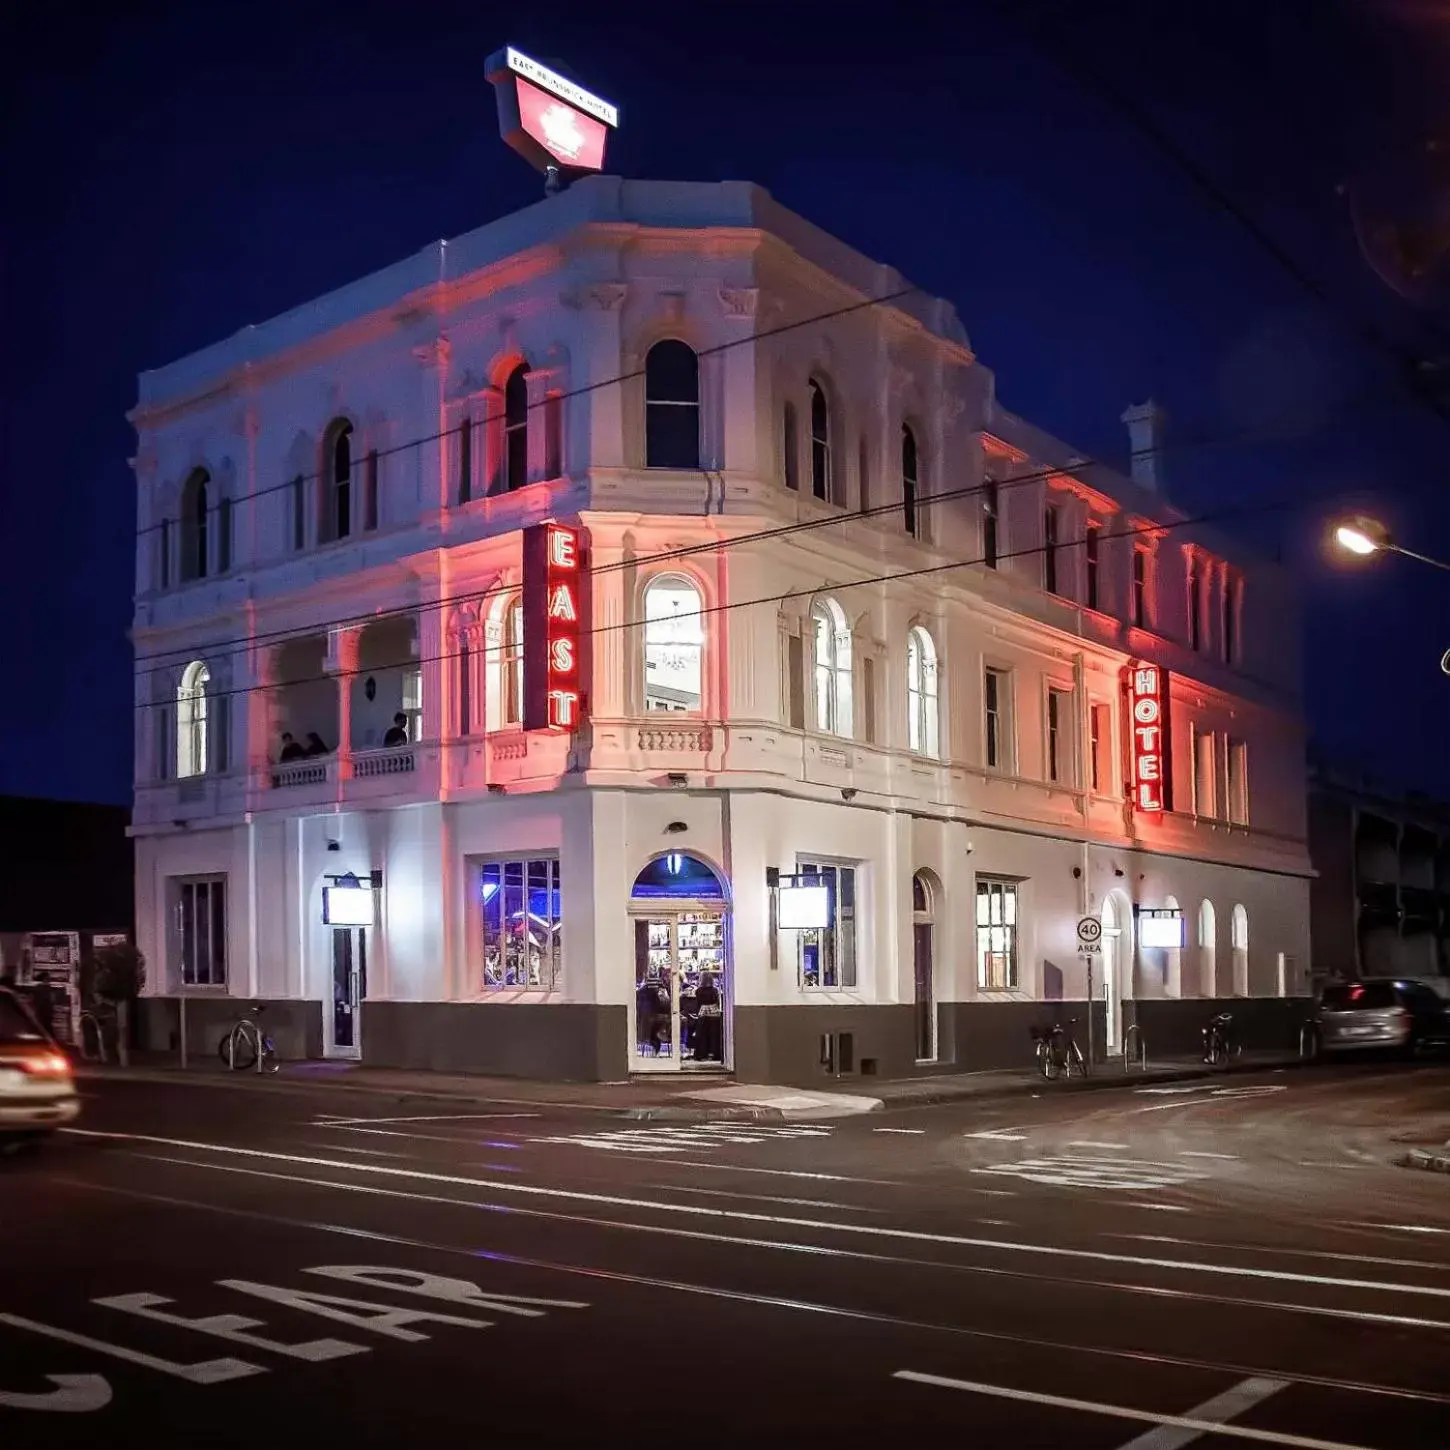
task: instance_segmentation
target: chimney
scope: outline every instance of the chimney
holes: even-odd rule
[[[1130,406],[1122,416],[1122,421],[1128,426],[1131,457],[1131,478],[1142,488],[1158,491],[1161,487],[1163,479],[1162,451],[1164,446],[1164,434],[1167,417],[1166,412],[1150,399],[1146,403]]]

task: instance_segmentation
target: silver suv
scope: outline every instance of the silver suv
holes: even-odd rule
[[[1374,1049],[1392,1049],[1412,1053],[1423,1047],[1450,1045],[1450,1012],[1444,999],[1423,982],[1399,978],[1368,978],[1324,987],[1317,1011],[1318,1044],[1324,1053]]]

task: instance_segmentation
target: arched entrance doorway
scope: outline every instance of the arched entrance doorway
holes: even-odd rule
[[[912,881],[914,991],[915,1005],[916,1059],[920,1062],[935,1061],[938,1055],[938,1043],[936,1011],[934,936],[934,909],[936,896],[930,874],[924,871],[914,874]]]
[[[686,853],[670,852],[651,861],[636,877],[630,901],[635,947],[635,994],[630,1036],[630,1064],[633,1071],[725,1070],[730,1063],[733,988],[730,978],[727,899],[722,881],[707,863]]]

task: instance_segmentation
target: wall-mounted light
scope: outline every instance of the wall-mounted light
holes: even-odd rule
[[[688,830],[688,826],[686,822],[680,821],[672,821],[667,824],[664,829],[665,833],[672,834],[684,833]]]
[[[1123,869],[1115,867],[1114,872],[1115,877],[1119,878],[1123,878],[1125,874]]]
[[[341,849],[341,842],[335,839],[328,839],[326,846],[327,852],[339,852]]]
[[[688,777],[686,773],[682,772],[669,772],[666,777],[668,784],[673,787],[680,788],[688,786]]]
[[[501,795],[505,793],[506,789],[504,785],[497,783],[489,783],[486,790],[491,794]]]
[[[841,794],[843,799],[848,802],[855,799],[858,793],[857,788],[851,787],[846,787],[841,789]]]

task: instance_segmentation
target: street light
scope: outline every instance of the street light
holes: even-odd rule
[[[1343,521],[1334,528],[1333,539],[1340,549],[1347,553],[1362,557],[1382,552],[1392,552],[1450,573],[1450,562],[1442,560],[1407,549],[1392,542],[1386,527],[1376,520],[1363,516],[1357,516]],[[1450,677],[1450,650],[1446,650],[1439,663],[1443,673]]]

